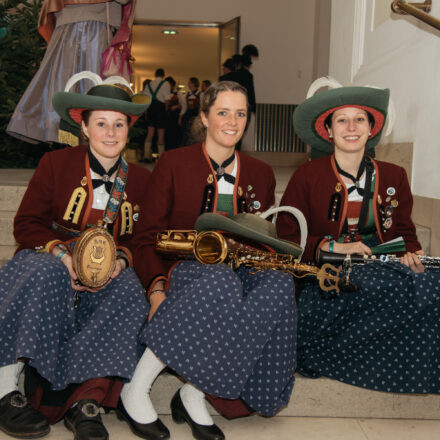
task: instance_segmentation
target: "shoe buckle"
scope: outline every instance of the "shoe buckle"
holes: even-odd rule
[[[98,407],[93,403],[87,403],[82,406],[81,410],[84,415],[88,417],[94,417],[98,416],[100,411]]]
[[[17,408],[22,408],[26,406],[27,404],[27,398],[23,395],[21,393],[17,393],[17,394],[12,395],[10,401],[11,405]]]

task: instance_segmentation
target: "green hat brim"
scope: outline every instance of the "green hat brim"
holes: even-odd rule
[[[130,126],[132,126],[141,115],[146,111],[150,104],[150,102],[143,104],[136,103],[108,97],[66,92],[55,92],[52,101],[54,108],[60,117],[72,125],[80,127],[82,118],[81,113],[86,110],[107,110],[120,112],[130,117]]]
[[[302,248],[295,243],[273,237],[267,234],[273,225],[268,221],[254,214],[246,213],[236,215],[230,218],[214,213],[205,213],[199,216],[195,224],[195,229],[198,231],[212,230],[217,231],[219,230],[237,235],[253,241],[262,243],[267,245],[279,253],[292,255],[296,258],[302,254]],[[266,229],[267,233],[262,232]]]
[[[313,148],[326,153],[332,153],[334,149],[333,145],[324,126],[324,122],[328,115],[332,113],[339,108],[348,107],[352,106],[361,108],[370,113],[373,117],[375,122],[372,128],[372,132],[366,144],[366,150],[374,148],[378,143],[381,137],[386,118],[390,92],[389,89],[378,89],[370,87],[355,87],[343,87],[331,89],[317,94],[305,100],[295,109],[293,117],[293,123],[295,131],[302,140]]]

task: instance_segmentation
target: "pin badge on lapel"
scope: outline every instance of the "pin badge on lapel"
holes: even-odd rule
[[[383,226],[384,226],[385,229],[390,229],[392,225],[392,218],[390,217],[386,219]]]
[[[396,192],[395,188],[393,187],[388,187],[386,191],[387,193],[387,195],[392,196],[394,196]]]

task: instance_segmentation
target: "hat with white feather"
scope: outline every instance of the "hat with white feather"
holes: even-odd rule
[[[72,125],[80,126],[82,119],[82,112],[89,110],[108,110],[121,112],[129,117],[129,125],[132,126],[136,121],[146,110],[150,103],[150,98],[143,94],[134,95],[129,83],[123,78],[118,76],[113,76],[106,79],[102,80],[100,76],[90,71],[85,71],[76,74],[71,77],[66,84],[64,92],[57,92],[53,95],[52,102],[55,109],[62,119]],[[83,79],[88,79],[96,84],[85,94],[69,92],[73,85]]]
[[[344,87],[335,80],[329,77],[322,77],[313,82],[309,89],[306,100],[301,103],[295,110],[293,117],[294,129],[301,139],[312,147],[312,152],[317,149],[321,153],[333,153],[334,146],[327,130],[326,120],[336,110],[346,107],[355,107],[363,109],[371,115],[373,121],[371,132],[366,144],[366,150],[372,150],[379,141],[386,125],[385,134],[387,135],[391,132],[394,121],[394,108],[389,96],[390,90],[366,86],[352,86]],[[321,87],[329,87],[328,90],[315,94]]]

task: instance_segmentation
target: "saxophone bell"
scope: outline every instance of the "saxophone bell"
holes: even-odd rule
[[[224,236],[217,232],[213,231],[204,231],[196,235],[193,251],[196,259],[203,264],[216,264],[224,262],[228,256],[228,245]]]

